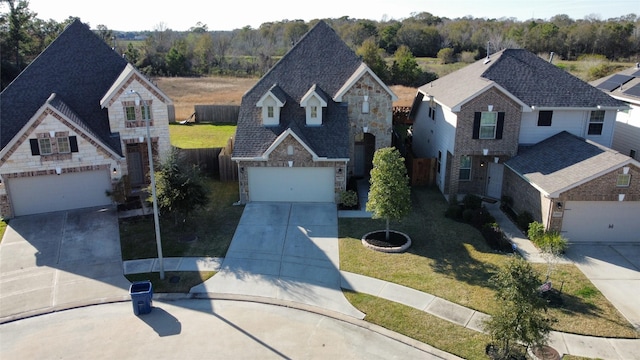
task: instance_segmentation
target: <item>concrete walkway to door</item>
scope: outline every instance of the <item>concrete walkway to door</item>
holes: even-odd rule
[[[207,281],[192,288],[190,292],[196,294],[208,293],[229,294],[263,297],[296,302],[331,310],[361,319],[365,316],[349,303],[342,293],[339,265],[337,210],[335,204],[313,203],[289,203],[253,202],[246,205],[235,233],[219,272]]]

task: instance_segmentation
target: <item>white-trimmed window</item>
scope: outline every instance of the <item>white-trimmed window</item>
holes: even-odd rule
[[[42,155],[49,155],[53,153],[52,146],[50,138],[39,138],[38,140],[39,150],[39,154]]]
[[[274,106],[267,106],[267,117],[271,119],[274,118]]]
[[[604,123],[605,111],[603,110],[597,110],[595,111],[591,111],[589,122],[588,135],[601,135],[602,133]]]
[[[497,119],[497,112],[482,112],[480,120],[479,139],[495,139],[496,135]]]
[[[310,109],[310,117],[314,119],[318,117],[318,107],[316,106],[311,106]]]
[[[126,116],[126,120],[129,121],[134,121],[136,120],[135,107],[133,106],[128,106],[126,107],[125,108]]]
[[[56,138],[58,150],[58,153],[70,153],[71,151],[69,140],[70,139],[66,136],[62,137],[58,137]]]
[[[630,186],[631,174],[619,174],[618,173],[616,186],[619,187],[628,187]]]
[[[471,176],[472,160],[471,156],[466,156],[462,155],[461,158],[460,162],[459,179],[460,180],[466,181],[471,180]]]

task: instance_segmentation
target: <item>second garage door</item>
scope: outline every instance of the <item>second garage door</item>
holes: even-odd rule
[[[94,171],[19,178],[13,178],[9,180],[9,189],[15,216],[25,215],[87,207],[101,206],[111,204],[111,198],[106,195],[106,191],[112,189],[108,170]]]
[[[248,169],[249,195],[250,201],[300,202],[335,202],[334,177],[334,167],[328,167],[306,168],[300,167],[296,168],[278,167],[254,167]]]
[[[619,202],[611,201],[607,202],[597,201],[570,201],[565,203],[565,208],[562,229],[562,235],[567,238],[570,242],[640,242],[640,202],[636,201],[625,201]]]

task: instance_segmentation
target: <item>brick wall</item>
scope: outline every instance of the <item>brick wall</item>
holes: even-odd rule
[[[500,157],[500,161],[505,161],[517,154],[518,144],[522,113],[520,105],[495,88],[491,88],[462,106],[460,111],[457,115],[456,135],[454,149],[455,153],[451,161],[451,165],[449,169],[450,181],[448,185],[448,195],[455,195],[462,193],[471,193],[484,194],[486,184],[487,168],[486,163],[493,161],[494,157]],[[502,139],[473,139],[473,129],[474,117],[476,112],[488,111],[488,105],[493,105],[493,111],[505,113]],[[471,181],[459,181],[460,158],[463,154],[473,156]],[[483,149],[489,149],[488,155],[483,155]],[[485,166],[480,166],[481,162],[485,162]]]

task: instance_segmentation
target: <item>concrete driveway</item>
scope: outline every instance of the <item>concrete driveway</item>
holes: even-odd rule
[[[640,274],[640,244],[619,243],[615,244],[599,244],[574,243],[569,246],[566,256],[573,261],[576,265],[633,326],[640,331]]]
[[[191,293],[217,293],[255,296],[301,303],[339,312],[362,319],[364,315],[349,303],[342,293],[339,266],[337,211],[335,204],[313,203],[285,203],[255,202],[246,205],[227,253],[218,273],[205,282],[191,289]]]
[[[128,299],[129,282],[123,275],[117,214],[114,208],[90,208],[11,218],[0,246],[0,323],[12,320],[17,316],[23,317],[30,314],[35,314],[92,303],[102,300]]]

